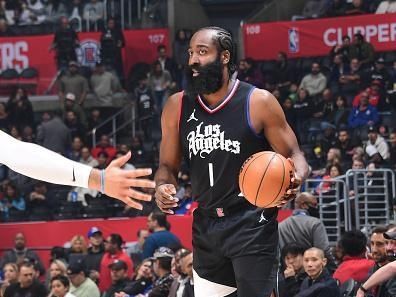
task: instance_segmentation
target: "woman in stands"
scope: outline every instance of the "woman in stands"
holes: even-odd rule
[[[47,279],[46,284],[47,282],[47,289],[48,287],[51,291],[51,280],[56,276],[61,275],[66,276],[67,274],[67,269],[66,265],[63,261],[59,260],[53,260],[51,263],[49,268],[47,272]]]
[[[0,283],[0,297],[3,297],[4,295],[5,289],[11,284],[18,282],[18,266],[14,263],[6,263],[3,269],[4,279],[2,283]]]
[[[68,278],[66,276],[62,275],[58,275],[51,279],[51,292],[50,297],[74,297],[76,296],[70,293],[69,292],[70,286],[70,282]]]

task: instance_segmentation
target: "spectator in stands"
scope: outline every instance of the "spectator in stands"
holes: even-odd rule
[[[45,211],[49,212],[48,206],[49,208],[47,193],[48,191],[47,186],[45,182],[38,181],[38,182],[34,184],[33,191],[28,195],[29,200],[27,209],[33,214],[35,209],[41,209]]]
[[[287,56],[285,52],[279,52],[277,58],[277,66],[275,70],[274,77],[275,80],[277,84],[277,88],[278,88],[281,94],[281,99],[285,99],[289,92],[289,89],[292,83],[295,82],[295,70],[289,62]]]
[[[146,75],[143,75],[138,81],[138,86],[134,90],[134,98],[136,101],[140,128],[143,132],[146,140],[152,140],[152,127],[154,108],[154,102],[152,90],[148,86],[148,79]]]
[[[327,12],[327,16],[332,17],[344,16],[346,8],[346,4],[345,0],[333,0],[331,2]]]
[[[2,200],[3,208],[3,214],[5,218],[5,219],[9,219],[13,218],[13,216],[19,217],[25,213],[26,207],[26,203],[24,199],[20,194],[17,187],[14,183],[10,182],[10,183],[6,185],[5,190],[4,196]]]
[[[102,135],[100,138],[100,140],[97,146],[92,149],[91,154],[95,159],[98,159],[99,155],[99,153],[104,152],[106,153],[108,157],[107,161],[109,162],[110,161],[115,158],[116,152],[117,152],[115,147],[110,144],[110,140],[108,136],[106,135]]]
[[[84,102],[87,93],[89,89],[88,86],[88,82],[86,78],[78,73],[78,69],[79,65],[76,61],[71,61],[68,63],[69,67],[69,71],[59,79],[59,96],[62,105],[64,101],[66,94],[70,93],[74,94],[77,104],[82,105]]]
[[[333,59],[333,64],[331,67],[331,72],[329,82],[330,89],[335,93],[339,93],[339,81],[341,76],[349,72],[349,63],[344,62],[342,54],[336,54]]]
[[[305,249],[297,243],[292,242],[285,245],[281,252],[281,256],[285,266],[285,270],[283,272],[284,282],[283,280],[281,288],[282,293],[281,296],[286,297],[292,297],[296,295],[300,290],[301,285],[303,281],[307,276],[303,266],[303,257]]]
[[[6,107],[8,115],[8,119],[11,125],[15,125],[19,129],[27,125],[34,126],[34,114],[32,104],[28,97],[27,91],[23,88],[17,87],[12,93],[8,99]]]
[[[378,14],[392,13],[396,13],[396,0],[384,0],[383,2],[382,0],[378,7],[375,13]]]
[[[352,98],[360,91],[361,85],[361,76],[362,78],[364,76],[362,68],[361,70],[361,65],[358,59],[352,59],[350,62],[350,69],[344,74],[340,76],[339,80],[340,86],[340,90],[341,94],[345,96],[347,99],[349,104],[348,105],[352,102]]]
[[[71,110],[66,112],[66,116],[64,122],[65,124],[68,128],[70,132],[70,134],[73,139],[76,138],[81,138],[85,136],[85,128],[79,120],[74,111]]]
[[[379,269],[389,263],[394,259],[388,259],[386,247],[387,239],[384,238],[384,234],[388,228],[384,227],[377,227],[373,229],[370,239],[371,258],[375,261],[375,265],[368,275],[371,275]],[[376,289],[377,294],[374,296],[381,297],[388,297],[396,295],[396,279],[393,278],[382,284]]]
[[[84,130],[87,126],[87,121],[85,112],[81,105],[76,102],[76,98],[75,94],[71,93],[66,93],[64,103],[63,107],[62,105],[63,111],[63,115],[64,119],[66,115],[65,113],[69,111],[73,111],[75,114],[79,123],[84,127]],[[82,135],[84,136],[83,139],[86,135]]]
[[[297,99],[292,108],[295,110],[296,119],[296,123],[297,137],[301,143],[305,143],[307,137],[306,132],[308,129],[310,121],[310,117],[311,117],[314,110],[313,102],[312,101],[307,90],[302,88],[298,90]]]
[[[369,104],[377,108],[377,109],[382,105],[384,104],[384,99],[382,95],[380,90],[381,86],[381,82],[379,80],[375,80],[371,82],[371,86],[358,94],[357,95],[354,99],[352,103],[352,107],[356,107],[359,105],[361,96],[368,96]]]
[[[14,35],[13,31],[9,28],[8,24],[6,19],[2,18],[0,18],[0,37],[9,37]]]
[[[96,284],[89,278],[85,275],[86,268],[82,259],[70,264],[68,268],[67,273],[71,283],[70,289],[70,293],[78,297],[100,297],[100,292]]]
[[[61,260],[54,259],[50,264],[50,266],[48,270],[48,281],[50,282],[51,279],[57,276],[61,275],[66,276],[67,274],[67,268],[66,263]],[[49,282],[49,286],[50,288],[50,284]]]
[[[126,263],[127,267],[127,273],[128,277],[131,277],[133,270],[133,264],[131,260],[127,254],[122,250],[123,240],[120,234],[110,234],[104,242],[105,244],[105,252],[102,258],[100,266],[100,278],[99,287],[101,292],[107,291],[111,285],[111,272],[109,266],[111,264],[116,260],[121,260]]]
[[[345,11],[345,15],[358,15],[367,13],[367,11],[365,11],[364,6],[363,0],[352,0],[348,5]]]
[[[118,75],[121,80],[124,76],[123,73],[122,50],[125,46],[125,39],[122,30],[116,26],[116,20],[110,17],[107,21],[107,27],[102,33],[100,40],[101,44],[101,51],[100,51],[102,63],[107,67],[114,69]]]
[[[357,59],[358,59],[361,64],[364,68],[367,68],[374,60],[374,56],[375,52],[373,46],[369,42],[365,41],[364,36],[360,33],[356,33],[355,35],[354,33],[354,38],[353,43],[350,48],[349,57],[351,60],[356,58]],[[356,1],[362,1],[360,0],[353,0]]]
[[[51,297],[77,297],[69,292],[70,286],[70,282],[68,278],[66,276],[62,275],[58,275],[51,279]]]
[[[319,148],[320,147],[323,154],[327,154],[329,150],[335,146],[336,142],[336,136],[335,131],[336,133],[336,127],[333,125],[327,122],[322,122],[320,127],[322,132],[322,134],[317,141],[318,141]]]
[[[388,89],[390,86],[391,79],[390,74],[388,71],[385,66],[385,60],[381,57],[376,60],[374,64],[374,68],[371,69],[368,76],[369,82],[367,83],[372,83],[376,81],[379,81],[383,89],[384,90]]]
[[[369,99],[367,93],[362,93],[360,99],[360,103],[358,107],[354,107],[351,111],[349,115],[348,122],[349,127],[354,129],[359,128],[363,128],[363,129],[369,125],[376,125],[379,121],[379,116],[376,108],[369,104]],[[360,133],[361,135],[365,133]]]
[[[102,152],[99,152],[96,160],[98,161],[98,165],[94,168],[101,169],[105,169],[109,163],[110,162],[109,159],[110,161],[109,155],[104,151],[100,151]]]
[[[286,117],[286,119],[291,128],[296,132],[296,111],[293,107],[293,102],[291,98],[288,97],[283,101],[282,106],[282,107]]]
[[[367,238],[362,232],[358,230],[348,231],[344,233],[339,241],[339,245],[343,253],[343,260],[335,272],[333,276],[336,279],[342,284],[347,280],[352,279],[358,282],[364,282],[368,278],[368,274],[370,270],[375,265],[374,261],[366,258],[366,252]]]
[[[316,18],[324,16],[327,11],[329,3],[327,0],[310,0],[305,3],[302,13],[302,17],[296,16],[293,17],[293,21],[294,20],[301,18]]]
[[[347,126],[348,122],[348,119],[350,111],[348,107],[347,106],[347,102],[345,97],[341,95],[338,95],[335,101],[335,108],[330,116],[331,122],[333,124],[338,128],[345,126]]]
[[[336,64],[334,59],[336,55],[341,55],[342,62],[345,64],[349,64],[350,62],[349,56],[351,41],[350,37],[348,35],[344,35],[342,38],[342,44],[338,44],[332,48],[332,49],[330,52],[330,57],[333,61],[334,64]],[[339,1],[343,1],[345,0],[341,0]]]
[[[171,79],[171,83],[169,87],[171,88],[171,89],[175,87],[174,79],[177,77],[176,72],[176,66],[174,61],[173,58],[169,57],[168,54],[166,46],[162,44],[157,47],[157,58],[154,62],[155,65],[157,61],[158,62],[159,62],[163,71],[168,71],[170,75]]]
[[[139,229],[137,233],[137,241],[132,242],[126,244],[126,251],[127,253],[131,258],[133,262],[135,270],[137,272],[136,267],[141,264],[144,258],[143,257],[143,249],[144,243],[146,239],[149,235],[149,231],[145,229]]]
[[[85,238],[81,235],[77,235],[73,236],[70,242],[70,247],[68,251],[68,261],[70,264],[76,262],[80,260],[85,259],[87,252],[88,247]],[[84,265],[86,265],[85,262]]]
[[[6,105],[2,102],[0,102],[0,130],[1,130],[5,131],[8,127],[9,125],[9,121],[8,114],[6,109]]]
[[[47,296],[47,291],[44,285],[39,282],[36,278],[36,273],[34,265],[30,261],[26,261],[21,263],[19,270],[18,282],[10,285],[5,289],[4,297],[26,296],[37,297],[42,297]]]
[[[5,264],[3,270],[2,268],[3,278],[2,282],[0,285],[0,296],[3,297],[5,291],[7,287],[18,282],[18,270],[19,272],[18,266],[14,263],[8,263],[6,264]]]
[[[90,2],[86,3],[84,7],[83,15],[83,19],[86,21],[88,28],[92,28],[93,27],[95,31],[102,30],[103,30],[104,26],[104,18],[105,8],[103,2],[100,0],[90,0]]]
[[[84,10],[83,4],[81,0],[72,0],[71,3],[68,3],[68,16],[70,21],[73,22],[77,20],[81,20],[83,15],[83,8]]]
[[[383,161],[387,162],[388,161],[390,156],[388,143],[386,141],[382,136],[378,135],[378,133],[377,128],[373,126],[369,126],[368,131],[368,141],[365,148],[365,151],[369,158],[369,162],[373,162],[379,164],[383,162]]]
[[[154,272],[158,279],[154,283],[151,292],[147,295],[150,297],[166,297],[169,295],[169,291],[173,281],[173,277],[171,273],[171,264],[174,254],[172,250],[166,247],[160,247],[155,251],[153,255],[154,259]]]
[[[88,165],[92,167],[96,167],[98,165],[98,161],[92,157],[92,156],[88,147],[86,146],[85,146],[81,148],[81,157],[79,161],[81,163]]]
[[[340,150],[343,162],[346,162],[351,165],[352,157],[354,150],[359,144],[358,142],[351,138],[349,131],[346,127],[342,127],[338,130],[337,141],[334,148],[338,148]]]
[[[181,262],[183,258],[187,257],[188,255],[192,256],[192,252],[190,250],[184,249],[182,248],[177,251],[173,259],[174,267],[172,267],[172,272],[174,268],[174,270],[178,273],[177,274],[176,276],[173,272],[174,279],[170,288],[168,297],[186,296],[183,293],[186,288],[186,284],[191,281],[190,280],[189,275],[184,271],[183,271]]]
[[[300,84],[300,88],[307,90],[310,96],[315,97],[323,92],[326,87],[327,83],[327,79],[321,71],[320,66],[320,64],[316,62],[315,61],[312,65],[311,69],[311,73],[304,76]]]
[[[149,77],[149,81],[148,86],[153,91],[156,107],[157,112],[160,114],[166,99],[168,97],[169,91],[172,85],[172,76],[168,70],[163,70],[162,66],[160,61],[155,61],[152,66],[152,70]]]
[[[74,29],[70,27],[69,21],[67,17],[60,17],[60,27],[55,33],[53,42],[51,46],[50,50],[55,50],[56,54],[57,64],[58,70],[65,70],[69,64],[70,67],[69,62],[77,60],[75,49],[79,46],[79,42],[77,34]],[[64,92],[70,92],[80,96],[80,92],[73,92],[73,90],[68,90]]]
[[[28,125],[22,128],[22,141],[26,142],[30,142],[31,143],[35,142],[35,137],[33,129],[33,127]]]
[[[332,272],[335,268],[335,261],[330,248],[326,230],[321,220],[319,220],[318,200],[311,194],[307,192],[300,193],[295,200],[295,208],[293,211],[293,215],[282,221],[279,225],[279,240],[281,249],[288,244],[296,242],[305,248],[316,247],[322,249],[325,253],[326,257],[328,260],[328,267]]]
[[[255,86],[261,89],[264,85],[264,78],[260,70],[256,65],[255,61],[251,58],[247,58],[243,60],[239,63],[243,62],[244,63],[244,67],[238,71],[238,78],[242,81],[244,81],[254,85]]]
[[[153,266],[151,259],[145,259],[141,264],[136,267],[136,273],[133,277],[130,284],[127,285],[124,290],[115,295],[115,297],[121,297],[134,296],[140,294],[144,294],[148,292],[151,288],[154,279],[152,266]]]
[[[314,247],[309,249],[304,252],[303,263],[304,269],[308,276],[304,280],[301,285],[300,290],[296,297],[312,297],[316,296],[327,297],[337,297],[341,296],[339,288],[336,281],[331,276],[325,267],[327,263],[327,259],[326,259],[322,250]]]
[[[72,160],[78,162],[79,162],[82,157],[81,152],[82,148],[84,144],[79,136],[75,136],[72,141],[71,148],[71,150],[67,153],[67,157]]]
[[[33,24],[40,24],[44,22],[46,18],[46,11],[45,6],[42,2],[41,0],[26,0],[27,6],[28,11],[29,9],[31,21]]]
[[[151,213],[147,218],[147,226],[152,234],[146,238],[143,248],[143,259],[153,256],[155,250],[161,247],[166,247],[170,248],[175,251],[179,249],[181,245],[179,238],[175,235],[169,231],[169,225],[166,214],[156,211]]]
[[[104,254],[104,241],[102,232],[99,228],[95,227],[91,227],[87,235],[90,243],[90,247],[88,248],[88,252],[85,258],[86,267],[91,279],[93,274],[99,274],[101,260]]]
[[[104,66],[101,61],[96,64],[95,70],[91,78],[91,83],[92,89],[98,101],[98,105],[104,107],[112,107],[115,101],[114,100],[118,98],[123,99],[125,96],[118,78],[111,72],[105,70]]]
[[[173,55],[175,62],[176,72],[176,76],[174,79],[178,85],[179,88],[184,89],[186,88],[183,84],[183,77],[185,64],[186,66],[188,62],[188,55],[189,41],[187,37],[185,29],[181,29],[176,32],[175,40],[173,44]]]
[[[193,270],[193,255],[194,254],[190,253],[180,258],[180,263],[182,272],[186,275],[187,275],[187,281],[184,288],[182,297],[194,297],[194,291]]]
[[[69,148],[71,144],[71,138],[70,131],[61,119],[58,111],[54,111],[51,119],[47,122],[42,123],[37,130],[37,142],[46,148],[64,155]]]
[[[390,149],[390,157],[389,162],[393,169],[396,169],[396,130],[392,130],[389,137]]]
[[[67,16],[67,11],[66,6],[60,1],[62,0],[49,0],[45,8],[46,12],[46,22],[50,23],[55,24],[59,23],[61,17],[66,16]]]
[[[124,261],[116,259],[109,266],[109,267],[111,271],[111,286],[103,293],[102,297],[114,297],[116,292],[124,291],[127,286],[129,285],[130,281],[127,274],[128,267],[126,263]]]
[[[335,109],[335,106],[332,91],[328,88],[326,88],[322,93],[315,105],[314,108],[313,118],[317,120],[319,123],[322,122],[326,122],[330,123],[332,121],[331,116]]]

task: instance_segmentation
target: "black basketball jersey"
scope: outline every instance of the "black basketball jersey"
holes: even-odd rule
[[[255,86],[237,80],[230,92],[219,105],[214,108],[210,108],[199,95],[195,98],[191,98],[186,95],[183,95],[179,127],[183,154],[189,166],[194,199],[198,202],[200,207],[204,209],[214,209],[219,208],[228,209],[240,206],[246,205],[246,200],[240,193],[238,178],[241,166],[248,157],[257,152],[271,149],[264,135],[257,135],[250,124],[249,109],[249,98]]]

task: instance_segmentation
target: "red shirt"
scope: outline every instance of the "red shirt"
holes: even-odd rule
[[[105,147],[105,148],[98,146],[97,146],[91,150],[91,154],[96,160],[98,157],[98,156],[101,152],[105,152],[109,156],[107,161],[109,162],[112,161],[115,156],[117,152],[116,148],[112,146]]]
[[[133,273],[133,264],[131,258],[125,253],[121,251],[120,252],[115,254],[111,254],[107,252],[103,255],[100,266],[100,275],[99,288],[101,292],[108,290],[112,283],[111,278],[109,265],[113,263],[114,260],[121,260],[125,262],[127,264],[128,268],[128,276],[130,279]]]
[[[339,280],[340,284],[342,284],[349,279],[353,279],[358,282],[363,283],[367,280],[370,271],[375,264],[374,260],[365,259],[367,258],[356,257],[344,256],[343,261],[334,273],[333,278]]]

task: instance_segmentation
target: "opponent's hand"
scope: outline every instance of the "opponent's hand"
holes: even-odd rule
[[[176,189],[174,185],[172,184],[162,184],[157,187],[155,194],[156,202],[159,208],[162,212],[170,214],[174,214],[174,212],[170,209],[178,206],[177,201],[178,203],[179,199],[173,196],[176,194]]]
[[[145,201],[151,201],[151,195],[135,190],[131,187],[148,188],[155,188],[155,182],[148,179],[142,179],[139,177],[147,176],[152,174],[152,169],[148,168],[131,170],[124,170],[121,168],[131,158],[131,154],[129,151],[127,154],[112,161],[105,170],[105,178],[104,193],[109,196],[117,199],[123,202],[129,206],[136,209],[143,210],[143,205],[133,200],[134,199]]]
[[[359,288],[357,292],[356,291],[356,296],[354,297],[365,297],[365,293]]]
[[[295,170],[294,171],[294,176],[291,180],[291,183],[290,188],[289,188],[280,202],[277,207],[280,208],[281,208],[286,205],[289,201],[293,200],[300,191],[302,180],[302,178],[298,176]],[[292,160],[290,158],[286,159],[291,163],[293,168],[294,168],[294,164]]]

